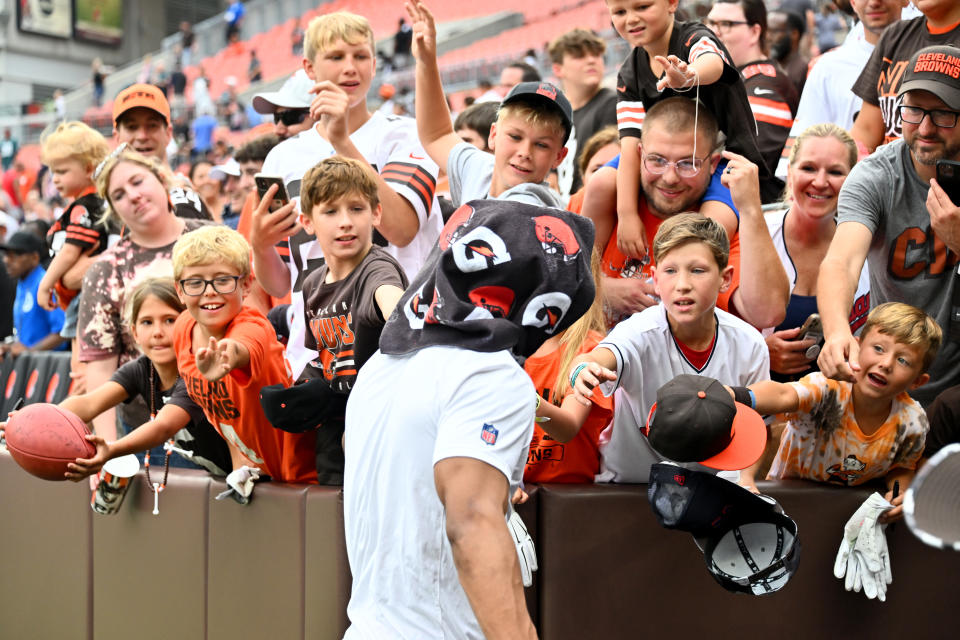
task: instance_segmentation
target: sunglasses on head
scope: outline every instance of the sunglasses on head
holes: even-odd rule
[[[280,124],[281,122],[286,126],[293,126],[302,123],[309,113],[309,111],[305,109],[292,110],[278,111],[274,112],[274,124]]]

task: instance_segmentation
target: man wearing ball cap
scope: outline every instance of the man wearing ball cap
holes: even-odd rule
[[[283,141],[313,127],[314,121],[309,112],[312,96],[310,92],[314,85],[304,70],[300,69],[287,79],[278,91],[257,93],[252,100],[252,107],[259,113],[272,115],[274,119],[274,133]]]
[[[849,328],[848,319],[860,270],[867,259],[871,285],[871,307],[894,301],[907,301],[934,317],[946,336],[938,355],[929,370],[930,382],[910,393],[925,407],[946,388],[960,383],[960,281],[956,274],[956,255],[960,254],[960,196],[951,197],[937,178],[939,161],[960,161],[960,47],[943,45],[921,48],[907,61],[899,91],[900,104],[897,108],[902,124],[903,139],[884,145],[853,168],[843,186],[838,201],[838,226],[819,273],[817,302],[826,340],[817,362],[825,376],[849,381],[860,368],[859,347]],[[958,179],[958,165],[943,165],[939,171],[952,171]]]

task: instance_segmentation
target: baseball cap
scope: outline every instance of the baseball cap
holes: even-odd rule
[[[799,565],[800,545],[796,523],[784,513],[779,504],[770,497],[756,494],[732,482],[707,472],[690,469],[667,463],[658,463],[651,466],[647,497],[656,518],[662,527],[691,533],[702,552],[708,569],[716,581],[729,591],[762,595],[781,590],[795,573]]]
[[[168,126],[170,125],[170,107],[166,97],[160,89],[152,84],[133,84],[119,93],[116,97],[113,104],[113,120],[115,124],[126,111],[138,107],[144,107],[154,110],[163,116]]]
[[[292,433],[302,433],[313,429],[333,416],[342,417],[346,407],[347,395],[335,392],[324,379],[315,378],[306,382],[288,387],[279,384],[266,386],[261,389],[259,397],[265,416],[273,427]]]
[[[300,69],[284,82],[280,90],[273,92],[265,92],[256,94],[251,103],[257,112],[263,114],[273,114],[277,108],[298,109],[304,109],[309,108],[312,100],[311,90],[315,84],[307,75],[305,71]]]
[[[565,144],[572,130],[573,124],[573,114],[571,105],[561,90],[549,82],[539,82],[534,81],[520,83],[514,86],[503,100],[502,105],[518,102],[543,105],[559,113],[562,117],[565,130],[564,143]]]
[[[917,474],[904,497],[903,508],[907,525],[920,540],[933,547],[960,551],[960,492],[956,491],[960,483],[960,444],[952,444],[945,447],[932,456]]]
[[[909,61],[900,86],[898,95],[901,97],[907,92],[915,90],[924,90],[934,94],[952,109],[960,110],[960,48],[948,45],[939,45],[924,48],[916,52]]]
[[[6,242],[0,245],[0,250],[18,253],[33,253],[42,254],[43,250],[43,241],[37,236],[32,233],[23,231],[18,231],[11,236]]]
[[[646,425],[642,430],[647,437],[652,448],[663,457],[676,462],[696,462],[713,469],[738,470],[747,468],[762,455],[766,442],[766,426],[761,416],[754,410],[733,400],[724,386],[716,379],[690,374],[680,374],[658,389],[656,402],[651,409]]]
[[[218,180],[225,180],[227,176],[239,177],[241,174],[241,167],[235,158],[231,157],[224,163],[213,167],[209,172],[211,177]]]

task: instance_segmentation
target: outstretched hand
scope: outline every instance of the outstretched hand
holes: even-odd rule
[[[211,382],[219,380],[236,367],[239,357],[239,347],[236,341],[226,338],[219,341],[211,337],[207,346],[199,349],[196,354],[196,362],[199,372]]]
[[[66,478],[75,482],[80,481],[87,477],[99,472],[102,467],[111,457],[109,444],[105,441],[103,437],[93,434],[89,434],[84,437],[96,446],[96,454],[91,458],[83,459],[79,458],[67,465]]]
[[[415,60],[423,62],[436,59],[437,54],[436,45],[436,36],[435,19],[427,7],[419,0],[410,0],[404,4],[412,25],[412,36],[411,53]]]
[[[616,373],[604,367],[597,363],[589,362],[577,375],[573,389],[573,394],[575,399],[586,406],[590,406],[592,403],[591,398],[594,388],[603,383],[609,381],[614,381],[617,377]]]
[[[675,55],[667,56],[654,56],[655,61],[663,67],[664,73],[657,83],[657,90],[662,91],[667,88],[678,90],[688,89],[695,84],[697,77],[697,72],[684,61]]]

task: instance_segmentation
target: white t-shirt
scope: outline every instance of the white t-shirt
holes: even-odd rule
[[[490,191],[494,165],[494,155],[479,149],[469,143],[463,142],[454,146],[449,155],[447,169],[452,203],[458,206],[470,201],[490,198]],[[528,204],[564,209],[563,204],[558,193],[551,189],[545,181],[540,183],[522,183],[504,191],[497,199],[523,202]]]
[[[443,224],[435,193],[438,168],[428,157],[419,142],[414,119],[398,116],[387,116],[375,111],[368,121],[350,136],[351,141],[388,184],[414,208],[420,224],[419,232],[407,246],[399,247],[389,244],[384,249],[400,263],[409,279],[415,276],[436,242]],[[294,313],[287,348],[287,355],[295,378],[300,376],[306,364],[317,357],[317,353],[304,347],[305,334],[303,297],[301,287],[307,273],[323,264],[323,251],[312,235],[302,232],[289,239],[291,286],[291,303]],[[281,177],[291,198],[299,202],[302,175],[320,161],[335,154],[334,148],[319,132],[317,125],[281,143],[269,152],[260,173]]]
[[[796,283],[797,273],[795,266],[787,248],[784,233],[784,221],[789,209],[778,209],[764,214],[771,240],[783,266],[789,281],[791,294]],[[869,302],[870,286],[868,262],[865,261],[858,282],[850,317],[850,323],[851,331],[855,333],[862,327],[866,320],[870,306]],[[769,335],[774,332],[772,327],[763,330],[763,335]]]
[[[459,581],[445,527],[445,514],[434,484],[434,464],[449,457],[469,457],[488,463],[506,476],[512,489],[520,483],[533,430],[535,410],[533,383],[508,352],[469,352],[456,347],[432,346],[399,357],[378,352],[361,368],[347,404],[345,432],[344,515],[347,552],[354,581],[347,612],[351,623],[344,640],[397,638],[436,639],[483,639],[483,634]]]
[[[712,352],[703,369],[697,370],[685,357],[673,336],[668,323],[665,307],[662,303],[635,314],[617,325],[597,347],[609,349],[617,359],[617,379],[600,386],[605,395],[615,394],[614,422],[600,435],[601,469],[596,482],[647,483],[651,464],[664,461],[650,446],[639,428],[645,424],[659,388],[679,374],[694,374],[712,377],[727,385],[744,386],[769,378],[769,356],[765,342],[759,331],[740,319],[716,308],[717,333]]]

